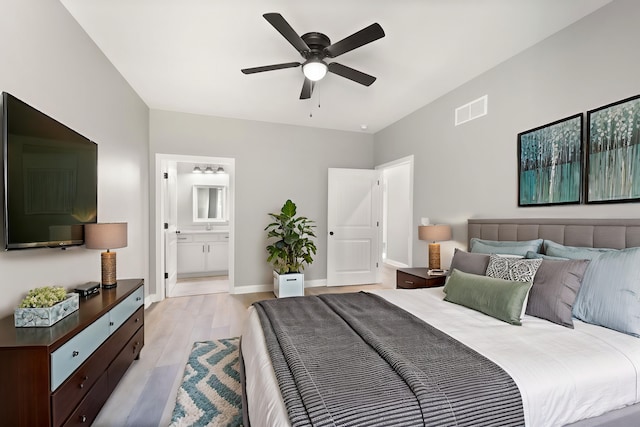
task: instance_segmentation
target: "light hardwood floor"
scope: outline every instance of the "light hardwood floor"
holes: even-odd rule
[[[145,344],[141,352],[140,359],[133,363],[101,411],[93,425],[108,427],[153,427],[169,425],[178,389],[185,365],[194,342],[199,341],[240,336],[247,309],[255,301],[274,298],[271,292],[233,295],[222,293],[169,298],[148,308],[145,312]],[[310,295],[325,293],[354,292],[395,286],[395,277],[390,284],[390,273],[386,274],[383,285],[348,286],[344,287],[317,287],[305,289],[305,294]]]

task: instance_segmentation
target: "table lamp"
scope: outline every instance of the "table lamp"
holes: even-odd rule
[[[450,225],[439,224],[437,225],[429,225],[419,226],[419,239],[429,241],[428,252],[428,266],[429,270],[440,270],[440,246],[437,242],[449,240],[452,238],[451,229]]]
[[[116,267],[116,253],[109,250],[111,249],[127,247],[127,223],[95,223],[95,224],[85,224],[85,244],[88,249],[101,249],[106,251],[101,253],[102,285],[103,288],[112,288],[117,286]]]

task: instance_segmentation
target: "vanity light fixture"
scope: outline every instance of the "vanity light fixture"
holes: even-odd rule
[[[202,172],[202,171],[200,167],[199,166],[195,166],[192,172],[192,173],[197,174],[203,173]]]
[[[207,166],[204,171],[205,174],[213,174],[214,172],[214,170],[210,167],[212,166]]]
[[[225,172],[224,168],[221,166],[220,166],[216,169],[215,173],[218,174],[224,174]]]

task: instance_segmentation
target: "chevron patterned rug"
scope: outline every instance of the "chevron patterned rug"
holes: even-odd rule
[[[219,340],[195,342],[184,371],[182,383],[178,391],[176,404],[174,409],[170,426],[175,427],[233,426],[238,427],[242,426],[241,393],[241,387],[239,369],[239,337]]]

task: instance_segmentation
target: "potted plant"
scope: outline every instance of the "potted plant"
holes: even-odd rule
[[[47,327],[52,325],[75,311],[79,309],[79,295],[76,293],[67,293],[63,287],[50,286],[38,288],[30,290],[27,295],[22,301],[19,307],[15,309],[14,316],[14,323],[16,327]]]
[[[276,297],[299,296],[304,295],[304,276],[302,272],[305,265],[311,264],[316,253],[316,247],[312,238],[316,237],[314,233],[315,225],[313,221],[303,216],[296,216],[296,206],[291,200],[287,200],[282,207],[280,213],[271,213],[267,214],[274,220],[264,229],[269,232],[267,237],[277,239],[266,247],[269,254],[267,261],[273,265],[274,271],[274,293]]]

